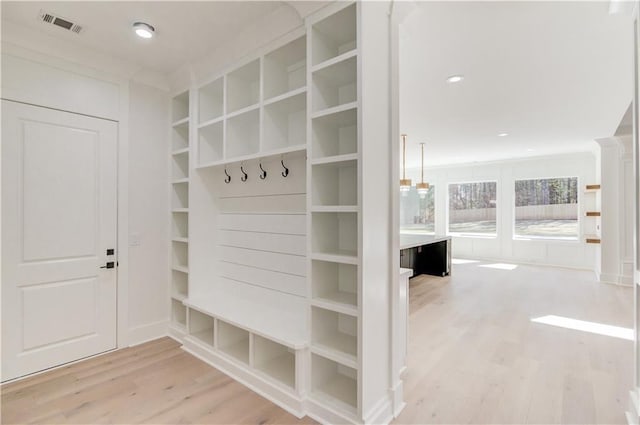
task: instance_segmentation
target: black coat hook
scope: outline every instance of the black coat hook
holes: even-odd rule
[[[264,180],[267,176],[267,171],[263,169],[262,165],[263,164],[259,163],[259,167],[261,171],[261,173],[259,175],[260,179]]]
[[[289,169],[285,166],[283,160],[281,160],[281,164],[284,170],[281,174],[283,177],[287,177],[289,173]]]
[[[226,184],[230,183],[231,179],[231,177],[228,173],[226,168],[225,166],[224,172],[226,176],[224,180]]]
[[[243,175],[241,178],[242,183],[243,182],[247,182],[246,181],[248,177],[248,174],[244,171],[242,164],[240,168]]]

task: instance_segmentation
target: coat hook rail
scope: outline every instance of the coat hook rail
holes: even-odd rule
[[[281,164],[284,170],[281,174],[283,177],[287,177],[289,174],[289,169],[285,166],[284,161],[282,158],[281,163]]]
[[[231,182],[231,176],[228,174],[227,169],[225,166],[224,172],[226,176],[224,180],[225,183],[228,184]]]

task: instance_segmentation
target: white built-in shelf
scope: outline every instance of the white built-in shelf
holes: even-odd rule
[[[585,192],[595,192],[600,190],[601,189],[601,185],[599,184],[590,184],[585,186]]]
[[[259,109],[252,109],[247,112],[232,117],[227,120],[226,129],[226,136],[225,157],[229,159],[236,157],[251,155],[259,153],[260,117]]]
[[[173,98],[171,104],[171,114],[174,126],[180,123],[181,121],[186,120],[188,121],[189,115],[189,91],[185,91],[178,95]]]
[[[224,78],[222,77],[212,82],[207,84],[199,89],[198,93],[199,113],[199,123],[204,123],[213,120],[222,116],[224,112]]]
[[[179,325],[182,328],[186,329],[187,321],[187,310],[181,301],[172,298],[171,303],[171,311],[172,323]]]
[[[351,117],[346,114],[347,112],[356,113],[357,101],[347,103],[341,104],[337,106],[322,109],[311,114],[311,118],[314,120],[318,120],[317,123],[320,123],[322,118],[330,120],[332,124],[349,125],[354,125],[356,117]]]
[[[245,330],[222,321],[218,321],[218,325],[217,348],[222,352],[245,364],[249,364],[249,332]]]
[[[315,205],[311,207],[311,212],[341,212],[345,213],[350,212],[358,212],[359,207],[355,205],[346,205],[348,206],[341,205],[323,205],[321,206]]]
[[[313,175],[311,191],[312,204],[315,206],[357,206],[358,200],[358,173],[357,160],[352,159],[336,162],[327,162],[320,164],[313,165],[312,171]]]
[[[188,154],[189,150],[189,148],[187,147],[185,148],[177,149],[173,151],[172,150],[172,155],[174,156],[185,155],[183,154]]]
[[[171,214],[172,218],[172,237],[176,239],[188,239],[188,218],[186,214]]]
[[[302,91],[301,93],[270,104],[264,107],[263,122],[263,133],[262,150],[267,151],[294,146],[306,144],[306,122],[307,118],[306,111],[306,92]]]
[[[312,159],[313,163],[318,163],[322,160],[333,161],[339,160],[342,155],[352,155],[357,158],[357,109],[354,102],[319,116],[312,120]]]
[[[258,103],[260,92],[260,60],[256,59],[228,74],[226,78],[227,86],[226,110],[228,114],[233,112]]]
[[[318,64],[312,67],[311,72],[314,73],[330,67],[337,64],[348,60],[352,58],[357,56],[357,49],[352,50],[348,51]]]
[[[312,397],[325,405],[336,407],[340,410],[351,415],[356,415],[357,411],[357,402],[358,396],[357,373],[356,369],[348,367],[316,354],[312,354],[311,364],[312,370],[311,377]]]
[[[312,64],[315,66],[357,48],[357,34],[356,3],[338,12],[313,25],[312,30]]]
[[[172,263],[174,267],[181,267],[188,268],[188,244],[172,242]]]
[[[189,270],[187,266],[179,265],[172,265],[172,270],[177,271],[188,274],[189,272]]]
[[[302,36],[264,56],[264,95],[265,99],[269,99],[290,91],[306,86],[306,36]]]
[[[312,165],[328,165],[335,164],[338,166],[342,163],[352,162],[357,160],[358,156],[355,152],[350,154],[345,154],[332,156],[328,156],[315,159],[312,159],[311,162]]]
[[[318,70],[312,74],[312,110],[316,112],[352,103],[357,101],[357,56],[352,56],[347,59],[333,64]]]
[[[190,298],[185,300],[185,304],[220,320],[293,349],[299,349],[307,347],[309,342],[307,326],[307,321],[299,319],[304,316],[305,303],[301,297],[287,296],[292,302],[287,302],[287,309],[265,297],[255,298],[227,291],[223,297],[213,292],[208,296],[201,296],[196,299]],[[256,287],[255,291],[266,291]]]
[[[295,353],[289,348],[254,334],[253,339],[254,367],[276,381],[292,389],[295,388]]]
[[[188,193],[189,193],[187,185],[177,185],[173,184],[172,187],[172,207],[175,209],[188,208],[189,204],[189,200]]]
[[[184,237],[173,237],[172,240],[172,242],[187,243],[188,243],[188,238]]]
[[[186,117],[173,122],[172,127],[184,127],[188,128],[189,118],[188,116]]]
[[[306,151],[306,145],[298,145],[269,151],[265,151],[249,155],[246,155],[228,159],[219,161],[215,161],[199,165],[200,166],[195,167],[199,169],[220,166],[228,164],[243,162],[259,159],[267,160],[272,158],[281,156],[285,154],[289,154]]]
[[[314,212],[312,215],[311,238],[312,236],[312,254],[326,254],[338,256],[357,256],[358,224],[357,213],[347,212]]]
[[[357,315],[357,268],[355,265],[313,260],[311,264],[312,290],[312,298],[314,302],[323,303],[326,308],[333,309],[348,314]]]
[[[188,213],[188,208],[173,208],[172,211],[172,213]]]
[[[220,120],[200,128],[198,131],[198,164],[219,161],[224,157],[224,123]]]
[[[182,303],[187,297],[188,296],[178,293],[171,293],[171,298],[174,300],[176,300]]]
[[[172,136],[172,150],[179,150],[188,149],[189,145],[189,123],[187,118],[186,121],[184,120],[179,124],[173,125],[171,130]]]
[[[184,273],[174,270],[172,270],[171,275],[171,292],[173,297],[182,301],[188,296],[188,275]]]
[[[207,345],[213,347],[214,345],[214,319],[196,310],[189,309],[189,315],[188,332],[190,336]]]
[[[357,367],[357,317],[314,306],[312,309],[312,350],[315,352],[349,367]]]
[[[187,153],[183,155],[173,155],[171,160],[172,166],[172,179],[177,180],[188,179],[189,175],[189,158]]]
[[[170,183],[175,184],[182,184],[190,182],[188,178],[181,178],[179,179],[175,179]]]
[[[585,242],[589,244],[600,244],[601,242],[600,236],[598,235],[585,235]]]
[[[318,297],[313,299],[310,303],[314,306],[344,314],[356,317],[358,314],[358,310],[355,305],[356,301],[356,294],[340,292],[336,291],[337,292],[323,294],[327,297]]]
[[[266,100],[263,103],[264,106],[268,106],[277,103],[282,102],[282,101],[296,97],[302,94],[306,94],[306,86],[303,86],[282,94]]]
[[[344,251],[340,253],[330,253],[316,252],[311,254],[311,259],[321,261],[334,262],[343,264],[358,265],[358,258],[355,252],[348,252]]]

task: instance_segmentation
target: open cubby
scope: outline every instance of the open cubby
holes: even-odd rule
[[[357,101],[357,60],[354,55],[348,59],[339,62],[325,68],[320,69],[312,74],[313,84],[313,111],[315,112]]]
[[[178,297],[188,297],[188,275],[182,271],[172,270],[172,295]]]
[[[255,109],[228,119],[227,123],[226,158],[231,158],[239,156],[254,154],[259,151],[259,110]]]
[[[260,60],[257,59],[233,71],[227,75],[227,114],[258,103],[259,102],[260,86]]]
[[[357,266],[353,265],[314,260],[311,265],[312,273],[312,298],[345,305],[352,307],[357,307]]]
[[[224,105],[223,101],[224,93],[223,78],[221,77],[199,89],[199,94],[198,98],[199,102],[199,123],[203,123],[222,116],[224,111]]]
[[[357,33],[356,4],[354,4],[345,8],[336,14],[332,15],[313,25],[312,36],[312,58],[314,66],[318,64],[352,50],[357,47]]]
[[[172,238],[188,238],[188,215],[183,213],[177,213],[173,212],[172,215]]]
[[[181,326],[186,327],[187,321],[187,309],[179,300],[171,299],[171,310],[172,322]]]
[[[175,180],[187,178],[189,177],[189,159],[188,152],[184,152],[172,155],[172,178]]]
[[[173,266],[188,267],[188,245],[184,243],[178,242],[172,242],[172,262]]]
[[[347,110],[322,116],[312,120],[312,154],[314,159],[348,154],[352,154],[357,152],[357,108]]]
[[[189,147],[189,122],[183,122],[177,125],[172,126],[172,148],[174,151],[177,150],[184,149]]]
[[[311,391],[314,396],[352,414],[357,414],[358,387],[357,382],[357,371],[353,368],[342,365],[336,362],[312,353],[311,360]]]
[[[336,353],[339,356],[345,356],[354,360],[357,358],[357,318],[353,316],[332,311],[317,307],[312,307],[312,342],[313,346]]]
[[[175,209],[188,208],[189,204],[188,191],[188,185],[185,181],[184,183],[176,183],[172,184],[172,207]]]
[[[206,126],[199,129],[198,134],[198,138],[199,142],[198,147],[199,164],[205,164],[211,162],[218,161],[223,159],[223,124],[222,120]]]
[[[306,142],[306,94],[302,93],[268,105],[264,107],[264,115],[263,150],[271,150],[298,145],[304,145]]]
[[[358,226],[357,213],[347,212],[312,212],[312,249],[313,253],[317,253],[353,257],[357,256]]]
[[[291,42],[268,54],[264,58],[264,98],[268,99],[305,86],[306,84],[306,37],[304,36]]]
[[[218,321],[218,327],[217,348],[221,351],[243,363],[249,364],[249,332],[245,330],[222,321]]]
[[[267,339],[254,334],[253,339],[254,367],[278,381],[291,388],[295,388],[295,353],[292,349]]]
[[[211,317],[193,309],[189,309],[189,335],[190,335],[202,342],[213,347],[214,343],[214,318]]]
[[[357,187],[358,179],[357,160],[346,161],[329,163],[313,166],[312,175],[312,205],[317,206],[356,206],[358,203],[358,196]]]
[[[190,92],[186,91],[172,98],[172,118],[173,122],[179,121],[189,117],[189,93]]]

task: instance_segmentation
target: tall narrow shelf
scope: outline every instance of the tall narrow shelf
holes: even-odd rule
[[[601,185],[599,184],[589,184],[585,186],[582,200],[583,200],[584,221],[583,222],[583,231],[585,243],[590,244],[600,244],[601,240],[601,191],[600,193]]]
[[[359,230],[360,187],[358,129],[358,65],[356,4],[352,4],[311,25],[310,85],[310,119],[311,131],[308,194],[311,206],[310,216],[311,322],[311,397],[319,403],[352,418],[360,416],[358,401],[359,381],[358,325],[359,317]]]
[[[227,82],[226,103],[227,113],[231,113],[259,103],[260,97],[260,60],[256,59],[228,74],[226,78]]]
[[[270,99],[306,86],[306,37],[302,36],[292,41],[268,54],[264,56],[264,95],[265,99]]]
[[[189,295],[188,258],[188,222],[190,162],[190,131],[191,121],[190,92],[187,90],[173,97],[171,101],[171,114],[172,120],[171,133],[170,174],[171,178],[170,187],[170,218],[171,240],[169,249],[171,265],[169,273],[170,281],[170,297],[171,321],[170,328],[173,335],[177,337],[183,337],[187,332],[188,324],[191,320],[188,310],[182,303]]]

